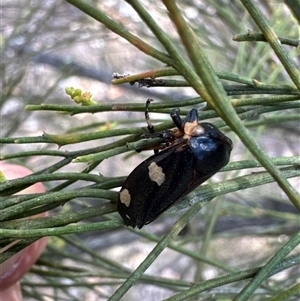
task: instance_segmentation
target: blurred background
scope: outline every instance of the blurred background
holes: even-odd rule
[[[121,126],[125,119],[135,121],[136,126],[145,127],[143,112],[105,112],[97,114],[68,115],[49,111],[26,111],[25,106],[29,104],[50,104],[73,105],[73,101],[65,92],[65,88],[70,86],[91,92],[97,104],[114,103],[144,103],[147,98],[154,98],[155,102],[174,101],[174,107],[178,106],[181,100],[198,96],[193,89],[186,87],[171,88],[167,87],[148,88],[130,84],[112,85],[112,73],[133,74],[164,67],[162,63],[146,55],[98,22],[65,1],[26,1],[2,0],[1,70],[1,137],[25,137],[38,136],[44,133],[63,134],[75,132],[77,128],[85,128],[94,131],[107,127]],[[228,270],[198,261],[183,252],[166,249],[146,273],[152,276],[136,284],[122,300],[162,300],[181,290],[190,283],[207,280],[228,273],[229,267],[241,270],[263,264],[294,233],[300,229],[296,209],[275,183],[229,194],[216,198],[205,206],[174,241],[178,245],[227,266]],[[139,265],[156,244],[145,234],[139,235],[125,227],[99,233],[91,232],[75,236],[52,238],[40,262],[23,280],[22,285],[25,300],[106,300],[123,281],[118,276],[114,264],[133,270]],[[187,1],[180,3],[183,14],[200,38],[200,43],[216,71],[231,72],[269,84],[294,85],[270,47],[264,42],[236,42],[231,39],[237,34],[259,31],[240,1],[215,0],[199,1]],[[298,108],[252,117],[249,121],[260,125],[249,128],[267,154],[273,157],[299,155],[299,121],[259,123],[269,117],[300,114]],[[89,1],[94,7],[106,12],[108,16],[157,49],[164,50],[130,5],[120,0]],[[299,25],[285,1],[258,1],[259,6],[278,35],[299,40]],[[92,173],[109,177],[127,176],[134,167],[152,153],[143,152],[119,155],[102,162]],[[266,296],[293,284],[297,275],[296,269],[292,268],[274,276],[249,300],[265,300]],[[143,0],[142,4],[180,48],[179,36],[170,21],[163,3]],[[165,215],[143,229],[145,233],[152,233],[160,237],[168,230],[183,212]],[[7,154],[33,150],[57,149],[56,145],[36,144],[0,144],[2,154]],[[193,300],[227,300],[239,291],[240,287],[236,284],[226,288],[220,287]],[[56,163],[56,157],[22,157],[14,161],[26,165],[35,172]],[[231,161],[253,159],[233,133],[225,129],[226,133],[235,143]],[[60,149],[69,151],[111,143],[116,138],[107,138],[83,143],[64,146]],[[233,176],[252,173],[254,169],[215,175],[211,182],[225,180]],[[82,206],[81,202],[91,205],[99,203],[97,199],[87,199],[65,205],[59,210],[71,210]],[[64,276],[65,267],[90,270],[90,275]],[[299,51],[296,47],[285,46],[290,56],[300,67]],[[169,120],[168,114],[150,113],[153,121]],[[85,163],[67,165],[63,170],[81,171]],[[291,179],[294,188],[299,189],[299,179]],[[52,189],[57,183],[48,181],[46,188]],[[78,188],[82,183],[76,182],[67,189]],[[50,268],[44,262],[51,262],[58,266]],[[171,280],[177,280],[183,283],[174,285]],[[231,98],[238,98],[246,96],[235,95]],[[182,56],[187,55],[182,47]]]

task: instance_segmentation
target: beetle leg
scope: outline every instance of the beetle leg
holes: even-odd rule
[[[149,107],[151,102],[155,100],[148,98],[146,102],[145,117],[147,124],[147,126],[149,133],[145,133],[141,135],[141,138],[146,139],[157,137],[164,139],[166,144],[165,147],[168,147],[170,142],[174,141],[175,138],[173,130],[166,130],[161,132],[155,133],[154,131],[154,127],[151,122],[149,114]],[[184,131],[181,128],[184,126],[181,119],[179,115],[179,109],[177,108],[172,110],[171,115],[175,125],[179,127],[180,131]],[[154,153],[157,154],[159,149],[163,149],[162,145],[157,146],[159,147],[154,148]],[[136,150],[139,151],[141,150]]]
[[[154,138],[156,137],[164,139],[167,143],[170,139],[171,141],[174,137],[173,131],[171,130],[165,130],[160,132],[154,133],[145,133],[141,135],[141,138],[145,139]]]
[[[149,107],[151,102],[154,101],[153,99],[149,98],[146,102],[145,117],[147,123],[147,127],[150,133],[154,133],[154,126],[152,124],[150,120],[149,113]]]
[[[147,124],[148,129],[150,134],[154,134],[154,127],[151,122],[149,114],[149,107],[151,102],[154,101],[153,99],[149,98],[146,102],[145,117]],[[156,154],[160,151],[158,149],[154,149],[154,154]]]

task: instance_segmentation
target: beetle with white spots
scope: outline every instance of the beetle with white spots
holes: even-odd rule
[[[233,145],[231,140],[220,131],[217,127],[210,123],[199,123],[197,109],[192,109],[183,121],[179,115],[179,109],[172,109],[171,116],[176,128],[171,131],[159,133],[159,136],[165,139],[168,144],[164,149],[145,160],[133,170],[125,181],[120,191],[117,208],[126,225],[140,228],[156,219],[164,211],[181,198],[186,195],[213,175],[228,163]],[[150,122],[147,114],[148,107],[151,100],[147,100],[146,118],[150,132],[153,133],[153,128]]]

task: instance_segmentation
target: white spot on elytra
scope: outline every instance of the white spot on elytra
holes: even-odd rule
[[[154,162],[152,162],[149,166],[148,168],[149,172],[149,176],[151,180],[155,182],[160,186],[164,183],[165,179],[165,173],[163,173],[162,167],[160,167]]]
[[[121,203],[123,203],[127,208],[130,205],[131,201],[131,196],[128,190],[129,189],[125,189],[121,191],[120,194],[120,199]]]

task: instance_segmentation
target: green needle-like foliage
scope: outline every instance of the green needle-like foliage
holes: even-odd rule
[[[296,270],[299,265],[299,220],[300,203],[299,186],[300,164],[299,115],[300,99],[299,24],[296,1],[271,1],[237,0],[179,1],[169,0],[157,1],[135,0],[103,1],[72,0],[49,2],[46,7],[36,0],[15,7],[3,4],[5,31],[1,42],[3,90],[0,105],[1,112],[0,161],[24,165],[32,169],[32,174],[9,180],[1,173],[0,194],[0,264],[41,237],[50,236],[50,241],[43,255],[22,281],[23,295],[31,300],[89,300],[132,300],[298,300],[300,296]],[[144,119],[145,103],[149,96],[155,100],[150,106],[150,117],[157,132],[173,128],[169,113],[178,106],[183,118],[191,108],[198,108],[199,119],[214,123],[235,142],[231,161],[215,177],[179,201],[154,222],[140,230],[126,227],[116,210],[119,189],[131,170],[149,154],[139,150],[148,149],[164,141],[159,138],[141,139],[141,135],[147,133],[147,125]],[[41,181],[47,192],[26,194],[21,191]],[[49,216],[33,216],[49,211]]]

